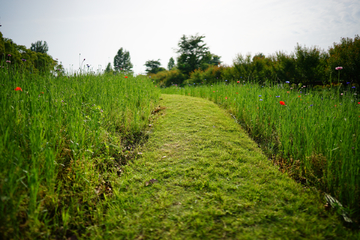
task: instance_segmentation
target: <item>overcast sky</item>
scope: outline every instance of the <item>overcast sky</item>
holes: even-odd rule
[[[86,64],[90,64],[95,71],[100,67],[105,68],[108,62],[113,63],[113,58],[121,47],[130,52],[134,73],[145,73],[145,61],[160,59],[162,66],[166,68],[170,57],[177,57],[175,50],[182,35],[188,36],[197,34],[206,36],[204,40],[212,53],[221,56],[222,64],[231,65],[237,54],[262,53],[267,56],[278,51],[293,52],[297,43],[308,47],[317,46],[325,50],[344,37],[354,38],[356,34],[360,34],[360,0],[246,0],[110,0],[64,0],[60,1],[48,0],[0,0],[0,30],[5,38],[10,38],[16,43],[27,47],[39,40],[47,41],[49,48],[48,54],[62,62],[65,68],[69,70],[79,68],[79,53]]]

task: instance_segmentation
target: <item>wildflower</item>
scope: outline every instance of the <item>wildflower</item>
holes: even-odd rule
[[[22,59],[23,62],[27,61],[25,60],[27,59]]]
[[[301,97],[301,95],[297,96],[300,97]]]
[[[350,84],[350,82],[346,82],[346,84]]]
[[[314,105],[312,104],[311,104],[310,107]]]
[[[334,105],[335,107],[337,106],[335,105]]]
[[[214,91],[213,91],[214,93],[216,92]]]
[[[240,83],[240,81],[237,81],[237,83]]]
[[[259,95],[260,98],[262,95]]]
[[[339,66],[334,69],[336,70],[342,70],[344,68],[340,66]]]
[[[287,93],[290,93],[288,90]]]
[[[10,60],[6,60],[6,63],[11,63],[11,61]]]
[[[226,100],[229,98],[225,97]]]
[[[290,83],[290,81],[286,81],[286,83]]]
[[[8,54],[9,57],[11,57],[11,54]]]
[[[238,92],[235,93],[238,94]]]
[[[260,101],[263,101],[263,99],[260,99]]]
[[[343,93],[340,94],[343,95]]]
[[[128,76],[125,76],[125,78],[128,78]]]
[[[286,105],[284,101],[282,101],[278,102],[282,105]]]
[[[357,103],[360,104],[360,102]]]
[[[229,80],[224,80],[227,81]]]
[[[280,94],[279,96],[275,96],[278,98],[280,98]]]
[[[44,92],[40,92],[43,94],[44,94]]]
[[[304,84],[303,88],[307,87],[305,86]]]
[[[302,91],[299,92],[302,93]]]
[[[17,91],[21,91],[23,90],[19,87],[17,87],[13,90]]]
[[[354,88],[355,88],[355,86],[351,87]]]

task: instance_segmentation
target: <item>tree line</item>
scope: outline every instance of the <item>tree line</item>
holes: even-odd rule
[[[232,66],[226,66],[221,64],[221,57],[210,52],[204,40],[205,36],[187,36],[183,35],[178,43],[176,64],[173,58],[170,58],[166,69],[161,66],[160,59],[156,60],[149,60],[145,63],[147,75],[152,77],[154,81],[161,86],[212,83],[227,80],[227,82],[236,81],[249,81],[261,83],[268,82],[275,83],[290,82],[294,84],[318,85],[331,84],[347,84],[360,85],[360,38],[358,34],[353,38],[341,38],[340,43],[334,43],[327,51],[323,50],[318,47],[308,47],[297,44],[293,52],[289,54],[279,51],[269,56],[259,53],[253,56],[249,54],[245,55],[240,54],[236,56]],[[129,63],[124,65],[123,69],[129,70],[128,66],[131,66],[129,53],[120,49],[116,57],[118,59],[123,59],[118,56],[121,53]],[[114,57],[114,65],[121,65],[115,59]]]
[[[187,36],[183,35],[178,43],[176,63],[173,57],[168,60],[167,69],[161,67],[160,59],[145,61],[146,74],[161,86],[212,83],[227,80],[228,82],[237,81],[269,82],[273,83],[290,82],[296,84],[317,85],[335,83],[360,85],[360,38],[358,34],[353,38],[341,38],[340,43],[335,43],[326,51],[316,47],[296,46],[294,52],[287,54],[280,51],[268,56],[261,53],[254,55],[237,55],[232,66],[221,65],[221,57],[210,52],[209,48],[204,41],[205,36]],[[11,39],[4,38],[0,31],[0,68],[16,67],[20,70],[35,74],[51,72],[58,74],[65,74],[63,66],[47,54],[48,48],[46,41],[39,41],[32,43],[29,50],[24,46],[13,43]],[[113,68],[109,62],[104,73],[115,73],[120,71],[131,72],[133,67],[129,51],[120,48],[114,57]]]
[[[52,72],[58,74],[63,74],[64,72],[63,66],[56,59],[54,60],[51,56],[47,54],[48,50],[48,46],[46,41],[39,41],[32,43],[30,49],[29,49],[22,45],[18,45],[8,38],[4,38],[2,33],[0,31],[0,68],[3,69],[15,68],[19,71],[35,74],[47,73]]]

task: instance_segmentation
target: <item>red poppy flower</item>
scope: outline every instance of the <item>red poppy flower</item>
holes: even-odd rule
[[[23,90],[19,87],[17,87],[13,90],[17,91],[21,91]]]
[[[240,83],[240,81],[237,81],[237,83]]]
[[[357,103],[360,104],[360,102]]]
[[[282,101],[278,102],[282,105],[286,105],[284,101]]]
[[[225,99],[228,99],[226,96]]]
[[[125,78],[128,78],[128,76],[125,76]]]
[[[238,94],[238,92],[235,93]]]
[[[43,94],[44,94],[44,92],[40,92]]]

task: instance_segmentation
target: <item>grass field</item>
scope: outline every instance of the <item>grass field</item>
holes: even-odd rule
[[[211,86],[188,86],[184,88],[174,87],[163,89],[164,93],[180,94],[206,98],[228,109],[238,121],[259,144],[265,152],[281,170],[285,171],[300,182],[315,186],[336,197],[349,208],[349,212],[354,218],[358,218],[360,210],[360,140],[359,136],[360,122],[360,103],[355,86],[349,85],[345,88],[333,87],[322,88],[318,90],[311,90],[304,86],[299,86],[288,84],[262,86],[262,85],[239,81],[228,85],[226,82]]]
[[[340,93],[337,89],[318,92],[308,92],[306,86],[295,90],[288,86],[261,86],[253,84],[222,84],[204,87],[169,88],[162,91],[187,96],[165,95],[145,76],[110,75],[46,76],[27,75],[5,69],[0,69],[0,214],[0,238],[7,239],[195,239],[233,238],[244,239],[263,238],[308,239],[356,239],[359,234],[344,227],[339,216],[324,207],[323,195],[300,185],[286,175],[329,192],[349,208],[351,217],[357,216],[359,195],[359,110],[360,105],[352,88]],[[260,144],[264,152],[272,157],[277,166],[273,166],[254,141],[247,136],[244,129]],[[237,123],[223,110],[206,99],[195,98],[188,95],[207,98],[230,110]],[[288,173],[283,175],[278,169]]]
[[[64,236],[69,229],[80,231],[89,225],[95,224],[92,220],[95,213],[92,211],[105,195],[111,194],[112,183],[121,173],[121,168],[134,154],[134,149],[144,137],[150,119],[159,97],[159,92],[147,78],[118,75],[114,76],[106,75],[99,76],[83,75],[68,77],[40,76],[24,75],[3,68],[0,72],[0,127],[0,193],[1,197],[0,214],[0,233],[5,238],[26,238],[33,239],[55,235]]]
[[[360,235],[344,227],[339,217],[332,211],[324,207],[323,195],[302,186],[276,169],[242,128],[231,118],[227,112],[208,100],[204,99],[184,96],[163,94],[159,104],[166,108],[161,111],[148,141],[141,150],[142,154],[131,164],[127,165],[112,199],[105,203],[106,214],[100,215],[102,225],[89,228],[87,234],[94,239],[357,239]]]

